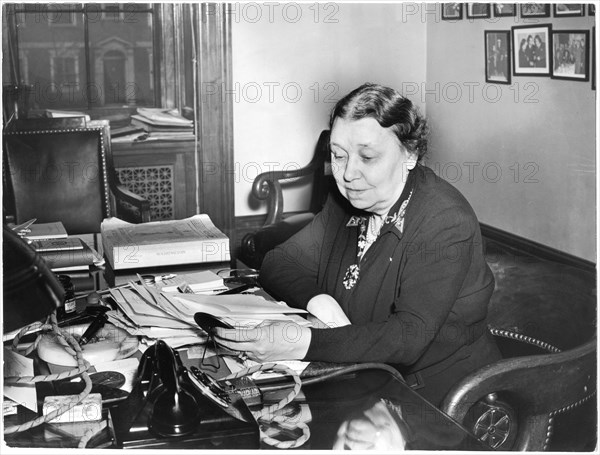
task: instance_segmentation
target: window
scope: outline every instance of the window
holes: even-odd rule
[[[3,74],[5,83],[11,82],[32,85],[31,103],[33,108],[84,109],[117,109],[159,105],[155,66],[155,11],[151,4],[131,3],[90,4],[14,4],[2,7],[8,23],[8,38],[3,37],[3,46],[15,57],[3,59]]]

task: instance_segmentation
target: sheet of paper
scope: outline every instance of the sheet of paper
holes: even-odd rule
[[[18,377],[33,376],[34,374],[33,360],[19,354],[4,347],[4,368],[3,370],[4,378],[16,376]],[[35,383],[16,386],[7,385],[5,381],[4,386],[4,395],[15,402],[24,406],[32,411],[37,412],[37,396],[35,387]]]
[[[137,293],[129,289],[120,288],[118,289],[111,289],[111,295],[128,318],[139,327],[158,327],[181,328],[189,327],[191,324],[173,317],[159,308],[149,304],[146,300],[142,299]]]

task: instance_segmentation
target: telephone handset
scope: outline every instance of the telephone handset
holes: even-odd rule
[[[228,408],[230,401],[229,395],[219,384],[207,375],[194,367],[189,370],[182,364],[179,354],[162,340],[158,340],[155,344],[147,350],[142,357],[138,370],[138,377],[143,387],[147,385],[146,399],[153,404],[148,420],[148,430],[162,436],[181,436],[194,432],[197,428],[202,418],[206,413],[207,402],[202,398],[207,398],[222,408]]]

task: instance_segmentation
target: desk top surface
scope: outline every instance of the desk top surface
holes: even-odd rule
[[[322,381],[305,379],[299,395],[283,409],[276,411],[276,415],[285,417],[283,425],[270,425],[261,421],[261,437],[255,422],[250,425],[241,424],[233,418],[211,416],[210,406],[205,409],[206,418],[201,422],[197,432],[190,437],[168,438],[157,437],[148,432],[146,422],[153,407],[134,390],[128,399],[112,406],[106,416],[110,429],[94,439],[87,447],[138,447],[172,449],[178,448],[215,449],[273,449],[265,440],[265,434],[276,439],[288,441],[299,437],[298,427],[308,427],[308,437],[299,448],[324,450],[350,448],[392,450],[406,449],[427,450],[487,450],[485,446],[462,427],[428,402],[390,372],[380,369],[357,370]],[[77,447],[79,430],[59,424],[44,424],[25,432],[5,436],[5,443],[10,447]],[[263,405],[275,403],[290,390],[267,383],[260,383]],[[31,419],[31,413],[22,413],[17,416],[9,416],[4,420],[7,426]],[[134,405],[145,406],[144,411],[136,412],[135,423],[130,416],[123,417],[123,410],[131,409]],[[37,386],[51,386],[41,393],[38,389],[38,401],[45,395],[56,394],[50,384],[42,383]],[[186,353],[184,364],[190,368]]]
[[[417,450],[486,450],[486,447],[459,425],[387,371],[372,369],[358,371],[304,386],[295,400],[274,414],[287,416],[283,425],[264,423],[260,426],[262,434],[252,430],[252,426],[231,418],[214,415],[208,405],[206,415],[195,434],[179,438],[164,438],[155,436],[148,432],[145,423],[152,408],[150,403],[144,401],[145,411],[135,411],[137,417],[134,423],[118,416],[136,407],[136,399],[132,397],[109,410],[111,433],[106,430],[90,446],[165,449],[274,449],[272,445],[265,442],[265,434],[277,440],[288,442],[301,437],[300,426],[305,423],[308,428],[308,437],[299,448],[309,450],[325,450],[346,448],[392,450],[408,449]],[[11,447],[77,447],[79,431],[64,424],[44,424],[26,432],[5,436],[5,443]],[[290,389],[278,389],[261,385],[263,393],[263,404],[270,404],[279,400]]]

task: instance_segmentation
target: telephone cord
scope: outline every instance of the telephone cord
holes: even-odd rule
[[[36,322],[22,329],[16,336],[13,342],[12,350],[16,352],[19,340],[23,335],[34,329],[42,330],[51,329],[57,336],[61,343],[68,347],[70,352],[74,357],[77,362],[77,368],[62,373],[45,375],[31,376],[7,377],[4,379],[5,383],[10,385],[25,384],[58,380],[80,375],[85,383],[84,390],[71,402],[62,406],[47,414],[43,415],[23,424],[10,426],[4,429],[4,433],[7,434],[22,432],[47,422],[59,416],[73,408],[83,401],[89,394],[92,387],[92,383],[87,371],[91,366],[83,357],[82,349],[77,341],[65,330],[59,328],[56,318],[56,313],[51,313],[45,323]],[[33,351],[37,346],[42,335],[41,334],[36,337],[35,342],[27,350],[25,356]],[[84,434],[79,443],[83,441],[85,445],[92,435]]]
[[[223,381],[235,379],[245,376],[248,376],[260,371],[277,371],[288,374],[293,379],[294,383],[293,389],[277,403],[265,407],[258,411],[250,411],[258,422],[261,435],[261,441],[271,446],[281,449],[286,449],[299,447],[307,441],[310,437],[310,429],[304,422],[295,423],[295,427],[303,432],[298,438],[284,441],[268,436],[262,427],[262,425],[268,426],[274,423],[281,424],[285,424],[286,420],[284,416],[275,415],[275,412],[281,409],[294,400],[299,393],[302,385],[300,378],[297,372],[290,368],[284,365],[275,363],[264,363],[245,368],[222,379]]]

